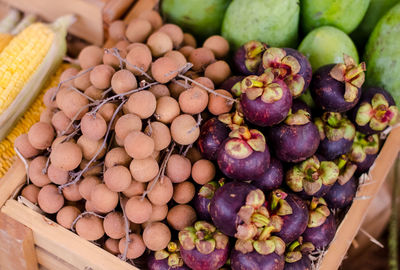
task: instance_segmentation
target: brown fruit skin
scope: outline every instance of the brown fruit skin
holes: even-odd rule
[[[109,168],[104,173],[103,179],[104,177],[104,182],[108,188],[112,191],[117,192],[121,192],[125,190],[129,187],[132,180],[132,178],[130,172],[126,167],[120,165]]]
[[[106,168],[110,168],[114,166],[120,165],[128,167],[132,159],[126,152],[124,148],[120,147],[115,147],[108,152],[105,157],[104,164]]]
[[[110,87],[111,85],[111,79],[113,75],[115,72],[114,68],[108,65],[103,64],[95,67],[90,73],[90,81],[93,86],[99,89],[106,89]]]
[[[94,115],[87,113],[89,114],[85,114],[81,120],[81,130],[83,135],[84,135],[88,138],[96,141],[101,139],[105,136],[107,129],[107,124],[103,117],[98,113]]]
[[[156,121],[152,122],[146,127],[145,132],[146,134],[150,134],[150,137],[153,138],[155,145],[154,149],[156,150],[154,151],[160,151],[166,148],[167,148],[171,141],[171,136],[169,128],[164,124],[160,122]]]
[[[131,131],[126,137],[124,141],[124,144],[125,150],[129,156],[135,159],[144,159],[150,156],[154,151],[154,141],[153,139],[142,132],[138,131]],[[140,148],[137,146],[141,146]]]
[[[40,120],[38,121],[43,122],[45,122],[49,124],[51,124],[52,116],[53,118],[54,112],[53,113],[52,109],[46,108],[41,112],[40,116]]]
[[[97,88],[93,86],[89,86],[84,92],[84,94],[90,97],[95,100],[98,100],[103,99],[102,93],[103,95],[103,90]]]
[[[73,170],[78,167],[80,163],[82,160],[82,152],[80,147],[76,144],[72,142],[69,141],[58,144],[56,147],[54,147],[50,155],[50,159],[52,164],[58,168],[66,171],[70,171]]]
[[[71,226],[73,222],[81,213],[81,211],[77,208],[73,206],[65,206],[59,210],[56,216],[56,219],[57,223],[67,229],[71,229]]]
[[[133,180],[128,188],[122,192],[125,196],[129,198],[134,196],[141,195],[142,195],[145,189],[145,183],[143,183]]]
[[[175,118],[172,123],[170,129],[171,129],[171,133],[173,140],[179,144],[184,145],[188,145],[194,143],[198,138],[200,133],[200,129],[197,125],[196,120],[190,115],[186,114],[182,114]]]
[[[157,103],[155,113],[155,118],[159,121],[165,124],[168,124],[172,122],[174,118],[178,116],[180,114],[180,110],[179,103],[173,97],[167,96],[163,96],[165,97],[160,97],[157,101]]]
[[[179,66],[177,62],[173,59],[169,57],[160,57],[154,62],[153,63],[151,67],[151,72],[153,76],[154,79],[158,82],[164,84],[175,78],[178,73]]]
[[[85,215],[76,222],[75,226],[77,234],[81,237],[85,239],[90,241],[94,241],[100,239],[104,234],[103,224],[103,220],[96,216],[92,215]]]
[[[228,54],[230,49],[229,44],[227,40],[221,36],[218,35],[214,35],[206,39],[203,45],[203,47],[210,49],[214,54],[216,58],[220,59],[225,58]]]
[[[231,70],[228,64],[224,61],[220,60],[209,65],[207,67],[205,70],[205,76],[209,78],[213,81],[215,85],[219,85],[227,79],[231,74]]]
[[[33,184],[29,184],[22,189],[21,194],[24,197],[32,203],[35,204],[39,203],[38,202],[38,196],[40,189],[41,188],[39,188]]]
[[[155,95],[148,91],[141,91],[135,93],[130,96],[126,104],[126,105],[128,109],[129,113],[138,115],[141,119],[145,119],[151,117],[154,112],[155,112],[156,108],[156,100]]]
[[[167,52],[164,56],[167,57],[173,58],[176,63],[177,63],[179,68],[181,68],[187,64],[187,61],[185,57],[181,52],[175,50]]]
[[[216,169],[214,164],[210,161],[205,159],[201,159],[194,163],[192,168],[192,172],[191,172],[193,180],[197,183],[201,185],[203,185],[214,179],[216,173]]]
[[[148,198],[153,205],[162,205],[166,204],[172,199],[173,195],[173,186],[171,180],[166,176],[161,176],[153,187],[153,189],[147,194]],[[155,180],[154,180],[148,184],[148,189],[152,186]]]
[[[190,161],[193,164],[197,161],[203,158],[202,155],[196,146],[192,146],[188,151],[186,156]]]
[[[105,217],[103,221],[103,227],[106,234],[107,235],[111,238],[116,239],[120,239],[125,236],[125,227],[124,218],[121,212],[109,212]]]
[[[82,69],[86,69],[100,64],[102,63],[103,51],[102,49],[97,46],[93,45],[84,48],[80,53],[78,57],[78,60],[80,65]]]
[[[178,99],[180,94],[188,88],[190,88],[190,86],[185,87],[186,84],[185,81],[180,79],[181,80],[171,81],[168,85],[168,87],[170,91],[171,95],[174,99]]]
[[[120,69],[121,65],[121,63],[119,59],[113,54],[113,51],[109,50],[110,51],[105,51],[103,57],[103,63],[112,67],[117,70]],[[122,59],[126,58],[127,52],[125,49],[118,49],[118,52]],[[124,66],[124,63],[122,63],[122,66]]]
[[[193,65],[192,69],[195,71],[204,71],[207,66],[215,61],[215,57],[213,53],[210,49],[206,48],[197,48],[192,51],[189,56],[189,60]]]
[[[94,187],[97,185],[102,183],[100,179],[101,178],[99,178],[95,176],[86,176],[79,184],[79,192],[84,199],[87,200],[91,200],[91,193]]]
[[[179,50],[185,57],[186,59],[188,59],[191,53],[195,48],[195,47],[190,46],[186,45],[179,49]]]
[[[166,248],[171,239],[171,233],[167,225],[164,224],[160,222],[154,222],[146,226],[146,227],[143,232],[143,240],[147,248],[153,251],[158,251],[163,249]]]
[[[74,86],[78,89],[83,91],[84,90],[91,86],[90,79],[90,71],[87,70],[89,69],[83,69],[85,70],[81,70],[77,75],[77,76],[74,80]]]
[[[174,193],[173,197],[174,201],[180,204],[185,204],[190,202],[193,198],[195,194],[195,187],[192,182],[187,181],[185,181],[174,185]]]
[[[60,77],[60,82],[64,82],[62,84],[62,86],[73,86],[73,79],[71,80],[68,80],[75,76],[79,73],[79,71],[78,69],[74,67],[70,67],[63,71]]]
[[[53,101],[53,96],[56,92],[57,91],[57,87],[53,87],[49,89],[48,89],[45,93],[43,97],[43,102],[46,107],[46,108],[50,109],[54,109],[58,107],[57,106],[55,99]]]
[[[114,209],[115,209],[118,204],[118,193],[114,192],[107,188],[108,187],[104,184],[97,184],[93,189],[90,196],[91,196],[91,200],[90,200],[96,210],[102,213],[106,213],[110,212]]]
[[[19,151],[24,158],[29,159],[34,157],[40,154],[40,150],[37,149],[33,147],[29,141],[28,136],[28,134],[22,134],[15,139],[14,144],[15,148]]]
[[[101,116],[105,119],[107,123],[110,121],[117,107],[116,104],[112,103],[106,103],[100,108],[98,112],[99,112]]]
[[[117,71],[112,77],[111,82],[111,86],[116,94],[119,94],[124,93],[137,88],[137,82],[136,78],[133,74],[133,73],[128,70],[124,69]]]
[[[83,156],[86,160],[91,160],[96,154],[102,146],[102,144],[104,140],[92,140],[88,138],[84,135],[81,135],[77,141],[77,145],[81,148]],[[105,155],[106,149],[104,145],[102,149],[100,152],[97,156],[96,158],[97,160],[101,158]]]
[[[145,244],[144,244],[141,236],[136,234],[131,234],[129,235],[130,241],[128,245],[127,258],[130,259],[135,259],[139,257],[145,252],[146,248]],[[119,243],[119,251],[122,255],[124,252],[126,243],[126,239],[122,238]]]
[[[28,173],[30,179],[32,183],[39,187],[43,187],[51,182],[46,173],[43,172],[46,166],[47,158],[44,156],[39,156],[35,158],[34,158],[30,164],[29,166]]]
[[[207,92],[199,87],[195,86],[182,92],[179,97],[179,104],[182,111],[183,112],[189,114],[197,114],[203,112],[207,106],[208,102],[208,96]]]
[[[64,204],[64,198],[58,191],[57,187],[53,184],[49,184],[41,188],[38,195],[38,204],[41,209],[45,212],[49,214],[53,214],[57,212],[61,209]]]
[[[195,38],[192,34],[188,33],[184,33],[183,42],[182,46],[190,46],[194,48],[198,47],[197,46],[197,42]]]
[[[156,85],[155,85],[149,88],[149,91],[153,93],[157,100],[162,97],[165,96],[170,96],[170,92],[167,86],[160,84]]]
[[[79,192],[79,184],[73,184],[63,188],[62,192],[65,199],[69,201],[74,202],[81,200],[83,198],[81,194]]]
[[[150,49],[145,45],[141,44],[142,45],[136,45],[131,48],[128,53],[126,57],[126,59],[129,64],[127,64],[127,69],[131,71],[135,76],[141,75],[141,72],[133,67],[134,66],[138,67],[144,71],[146,73],[149,69],[150,65],[152,62],[152,54]]]
[[[58,93],[56,97],[56,102],[58,107],[64,112],[67,117],[71,119],[80,120],[88,110],[88,106],[89,102],[87,98],[73,90],[62,88]]]
[[[103,248],[107,251],[114,255],[117,255],[119,252],[119,239],[115,239],[109,238],[105,241]]]
[[[47,173],[48,177],[52,183],[59,185],[66,184],[69,178],[69,172],[58,168],[51,164],[50,164],[48,168]]]
[[[152,205],[152,214],[148,222],[160,221],[164,220],[167,216],[168,212],[168,205]]]
[[[133,19],[129,24],[125,32],[125,35],[129,41],[133,43],[138,42],[144,42],[146,39],[150,34],[152,30],[152,27],[149,21],[142,19]]]
[[[211,93],[209,94],[209,98],[208,109],[211,114],[219,116],[218,115],[230,112],[233,106],[232,102],[224,98]],[[228,97],[232,98],[232,94],[227,91],[222,89],[217,89],[219,90],[214,90],[218,93]]]
[[[67,117],[63,111],[59,111],[55,113],[54,112],[52,119],[51,118],[51,123],[56,130],[57,131],[57,135],[62,135],[60,134],[67,135],[73,132],[74,130],[73,126],[71,123],[71,119]]]
[[[153,29],[156,30],[160,28],[162,26],[163,22],[159,12],[158,12],[154,10],[148,10],[141,12],[138,16],[138,18],[147,20],[148,21],[151,23]]]
[[[152,210],[152,204],[148,201],[147,197],[142,200],[141,201],[141,196],[134,196],[129,199],[126,204],[125,209],[126,214],[128,219],[132,222],[137,224],[141,224],[149,220],[151,216]]]
[[[43,122],[38,122],[34,124],[33,124],[29,130],[28,133],[28,139],[31,145],[35,148],[40,150],[44,150],[49,147],[50,147],[53,140],[55,136],[55,133],[53,128],[50,124]]]
[[[170,37],[173,43],[174,47],[174,48],[178,48],[182,44],[184,37],[184,35],[182,29],[178,26],[174,24],[164,24],[158,31],[165,33]]]
[[[181,155],[176,154],[172,154],[174,155],[171,155],[167,163],[166,171],[166,175],[170,178],[173,183],[178,183],[182,182],[186,180],[190,177],[191,168],[191,164],[189,159]]]
[[[193,80],[208,88],[214,90],[215,88],[213,81],[210,78],[206,77],[199,77]],[[196,84],[192,82],[191,85],[193,86],[197,86]],[[200,85],[199,87],[201,88]]]
[[[126,28],[126,24],[121,20],[116,20],[112,22],[111,22],[109,26],[108,33],[109,31],[109,37],[115,41],[124,39],[125,35]]]
[[[152,34],[151,34],[147,41],[147,44],[150,49],[152,54],[154,57],[158,57],[162,56],[173,49],[173,43],[171,39],[166,33],[160,32],[156,32]]]
[[[177,205],[170,209],[170,210],[167,216],[167,220],[169,225],[174,229],[178,231],[182,230],[186,227],[190,226],[195,222],[197,218],[195,210],[191,207],[191,206],[183,204],[185,205]]]
[[[115,132],[116,134],[120,139],[124,140],[127,135],[132,131],[141,131],[142,127],[142,122],[140,118],[140,117],[135,114],[126,114],[122,116],[116,121]]]

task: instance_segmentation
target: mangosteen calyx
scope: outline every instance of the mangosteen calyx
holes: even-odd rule
[[[323,185],[333,185],[336,181],[339,175],[339,168],[334,162],[330,161],[320,161],[315,155],[310,158],[300,163],[295,165],[287,172],[286,177],[286,182],[289,187],[295,192],[300,192],[304,190],[308,195],[312,195],[316,193],[321,189]]]
[[[271,193],[271,202],[270,206],[271,210],[279,216],[289,215],[293,213],[293,209],[285,199],[287,197],[287,193],[279,189],[275,190]]]
[[[224,185],[225,181],[225,178],[221,178],[220,180],[216,181],[211,181],[203,185],[200,189],[198,193],[201,196],[208,199],[212,199],[216,190],[220,187]]]
[[[235,129],[230,132],[229,137],[231,138],[225,145],[225,149],[228,154],[232,157],[239,159],[244,159],[250,156],[254,151],[263,152],[266,150],[266,141],[264,135],[260,131],[253,129],[249,130],[246,126],[241,126]]]
[[[366,135],[357,131],[356,134],[352,147],[349,153],[349,159],[353,162],[360,163],[364,161],[366,159],[367,155],[373,155],[379,152],[379,138],[378,134],[369,135],[369,136]]]
[[[320,134],[320,139],[322,140],[326,138],[330,141],[337,141],[343,138],[349,141],[353,140],[355,136],[355,128],[351,121],[345,117],[341,114],[336,112],[324,112],[321,118],[316,118],[314,122],[317,127]]]
[[[304,254],[308,254],[315,250],[314,246],[311,242],[307,242],[303,243],[303,241],[302,237],[299,237],[299,239],[291,243],[287,248],[285,256],[285,262],[290,263],[294,263],[302,259],[303,255]]]
[[[365,80],[365,75],[364,71],[366,71],[366,66],[365,61],[357,65],[353,58],[348,55],[344,54],[343,58],[345,63],[338,63],[332,68],[330,72],[330,76],[336,80],[345,84],[344,100],[347,102],[353,102],[357,98],[359,90],[363,84]]]
[[[311,201],[310,200],[309,211],[309,215],[308,228],[313,228],[318,227],[325,223],[326,219],[330,215],[330,211],[325,200],[323,198],[319,198],[313,197]]]
[[[302,109],[301,109],[299,110],[298,110],[294,113],[290,112],[284,122],[288,125],[290,126],[297,125],[304,125],[310,122],[311,115],[306,111]]]
[[[360,126],[364,126],[368,124],[371,129],[375,131],[380,131],[384,130],[388,126],[393,125],[398,122],[399,118],[399,112],[397,106],[393,105],[391,107],[388,101],[382,93],[376,93],[372,98],[370,102],[365,101],[361,103],[356,113],[355,122]]]
[[[267,46],[264,42],[254,41],[250,41],[243,45],[246,54],[245,55],[245,65],[247,69],[251,72],[256,72],[262,60],[262,56],[267,47]]]
[[[276,236],[271,236],[267,239],[261,240],[255,240],[251,239],[245,240],[238,239],[235,244],[235,250],[239,251],[244,254],[252,252],[255,250],[258,253],[262,255],[266,255],[270,254],[274,252],[279,255],[280,255],[284,254],[285,250],[285,244],[283,240]]]
[[[218,230],[217,230],[215,226],[205,221],[198,221],[191,227],[187,227],[179,232],[178,236],[181,246],[186,250],[191,250],[195,249],[199,252],[203,254],[208,254],[212,253],[216,249],[225,249],[229,242],[229,238]]]
[[[167,263],[168,261],[168,265],[172,268],[181,267],[185,264],[184,263],[180,255],[178,243],[170,241],[172,242],[168,243],[167,248],[159,251],[156,251],[154,254],[155,259],[158,260],[163,260],[168,258]]]
[[[347,183],[353,176],[357,169],[357,165],[353,164],[349,159],[347,155],[342,155],[334,161],[337,166],[338,166],[339,170],[339,174],[337,182],[341,185],[343,185]]]
[[[272,72],[267,71],[259,76],[251,75],[243,79],[241,83],[241,89],[242,93],[246,94],[246,95],[249,100],[256,100],[259,96],[264,103],[272,103],[280,100],[283,96],[283,90],[280,84],[275,81],[276,79]]]
[[[222,114],[218,116],[218,120],[223,123],[227,125],[229,128],[233,130],[243,125],[244,125],[244,118],[243,113],[239,110],[238,109],[234,111],[236,112]]]

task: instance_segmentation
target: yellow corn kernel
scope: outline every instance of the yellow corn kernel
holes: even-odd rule
[[[13,37],[11,34],[5,33],[0,33],[0,54],[4,49],[4,48],[9,44]]]

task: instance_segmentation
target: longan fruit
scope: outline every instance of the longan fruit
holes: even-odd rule
[[[193,180],[197,183],[201,185],[203,185],[207,183],[212,180],[215,176],[216,172],[215,165],[210,161],[205,159],[201,159],[194,163],[192,168],[192,172],[191,172]]]
[[[196,189],[195,191],[195,187],[191,182],[187,181],[185,181],[174,185],[174,189],[173,200],[176,202],[180,204],[184,204],[188,203],[192,200],[195,195]]]
[[[193,35],[189,33],[184,33],[183,38],[183,46],[190,46],[194,48],[198,47],[197,46],[197,42]]]
[[[169,96],[163,96],[165,97],[160,97],[157,101],[156,109],[155,114],[155,118],[161,122],[167,124],[171,123],[180,113],[180,109],[179,104],[175,99]]]
[[[79,184],[75,183],[75,184],[70,185],[63,188],[62,190],[64,198],[69,201],[74,202],[81,200],[83,198],[79,191]]]
[[[99,161],[96,161],[92,162],[82,176],[84,177],[93,176],[97,176],[102,174],[103,172],[102,165]],[[81,163],[80,164],[80,168],[81,170],[85,169],[87,165],[89,162],[89,160],[83,159]]]
[[[160,28],[162,26],[163,22],[159,12],[158,12],[154,10],[147,10],[142,12],[141,12],[138,17],[138,18],[147,20],[148,21],[151,23],[153,29],[156,30]]]
[[[140,196],[133,196],[126,202],[125,209],[126,215],[129,220],[134,223],[139,224],[143,223],[149,220],[151,216],[152,210],[152,205],[146,197],[142,200]]]
[[[99,112],[94,115],[90,113],[86,113],[82,118],[80,123],[81,125],[81,130],[82,134],[86,136],[88,139],[97,141],[101,139],[105,136],[107,129],[107,124],[105,120],[101,115]]]
[[[104,173],[104,182],[108,188],[112,191],[117,192],[121,192],[129,187],[132,180],[132,178],[130,172],[126,167],[119,165],[107,169]]]
[[[197,147],[193,146],[195,147],[191,147],[188,151],[186,155],[186,156],[190,161],[192,164],[201,159],[202,159],[202,156],[200,152]]]
[[[171,81],[168,85],[168,87],[170,91],[171,95],[174,99],[178,99],[180,94],[187,89],[191,87],[190,86],[186,84],[187,83],[183,80],[177,80],[175,81]]]
[[[174,78],[175,78],[178,73],[179,65],[173,58],[169,57],[161,57],[156,60],[156,61],[152,63],[151,70],[153,77],[157,82],[165,84]]]
[[[166,33],[160,32],[156,32],[152,34],[148,38],[147,42],[147,46],[150,48],[151,52],[154,57],[158,57],[162,56],[173,49],[173,43],[171,39]]]
[[[156,150],[152,153],[151,157],[154,158],[158,163],[160,160],[160,151],[156,151]]]
[[[51,146],[51,142],[52,143],[55,136],[55,133],[53,128],[49,123],[41,122],[37,122],[31,126],[28,132],[28,139],[30,143],[33,147],[37,149],[42,150],[46,149]]]
[[[14,142],[14,147],[20,152],[23,157],[28,159],[32,158],[40,153],[40,150],[37,149],[33,147],[29,141],[28,136],[28,134],[24,133],[17,137]]]
[[[168,205],[166,204],[164,205],[153,205],[152,208],[152,214],[148,222],[160,221],[164,220],[167,216],[168,212]]]
[[[24,197],[32,203],[35,204],[39,203],[38,202],[38,195],[40,190],[41,189],[33,184],[29,184],[22,189],[21,194]]]
[[[173,193],[173,186],[171,181],[169,177],[165,176],[161,176],[158,180],[154,186],[153,185],[156,180],[156,179],[150,182],[149,183],[147,189],[151,188],[152,186],[152,190],[147,194],[148,198],[153,205],[162,205],[166,204],[172,199]]]
[[[104,245],[104,249],[114,255],[120,254],[119,253],[119,243],[120,239],[115,239],[109,238],[105,241]]]
[[[170,129],[171,129],[171,134],[174,141],[181,145],[188,145],[193,143],[198,139],[200,132],[200,130],[196,121],[191,115],[187,114],[183,114],[178,116],[172,121]]]
[[[103,57],[103,63],[112,67],[117,70],[122,66],[120,65],[124,66],[124,64],[123,62],[121,63],[120,59],[116,56],[110,51],[105,51]],[[119,56],[123,59],[126,58],[127,52],[125,49],[118,49]]]
[[[161,84],[157,84],[149,88],[149,91],[153,93],[157,100],[158,98],[165,96],[170,96],[170,94],[169,90],[167,86]]]
[[[154,95],[154,94],[149,91],[144,90],[144,91],[137,92],[132,94],[129,98],[126,104],[128,109],[129,113],[135,114],[141,118],[142,119],[150,118],[155,111],[156,107],[156,99]]]
[[[97,156],[96,159],[97,160],[101,158],[105,155],[106,150],[106,146],[104,145],[103,147],[103,140],[92,140],[88,138],[85,135],[81,135],[77,141],[77,145],[81,147],[83,157],[87,160],[91,160],[98,152],[101,148],[101,150]]]
[[[65,206],[59,210],[56,216],[56,219],[57,223],[67,229],[71,229],[72,224],[75,219],[81,214],[81,212],[77,207],[73,206]]]
[[[34,158],[29,165],[28,174],[30,179],[32,183],[39,187],[43,187],[51,182],[46,173],[43,172],[46,166],[47,158],[44,156],[39,156],[35,158]]]
[[[146,127],[145,132],[147,134],[154,140],[154,147],[155,151],[160,151],[166,148],[167,148],[171,141],[171,136],[169,128],[164,124],[160,122],[156,121],[152,122]]]
[[[220,115],[221,114],[230,112],[233,106],[233,102],[229,100],[211,93],[210,92],[209,97],[208,109],[212,114],[216,115]],[[219,89],[214,91],[225,96],[232,98],[232,94],[231,93],[227,91],[222,89]]]
[[[116,94],[119,94],[124,93],[137,88],[137,82],[136,78],[133,74],[133,73],[126,69],[124,69],[117,71],[113,76],[111,82],[111,86]]]
[[[103,221],[103,224],[104,230],[107,236],[114,239],[120,239],[125,236],[125,224],[123,215],[119,212],[109,212],[105,217]]]
[[[129,23],[125,32],[125,35],[129,41],[133,43],[136,42],[144,42],[150,34],[152,30],[152,26],[150,22],[146,20],[137,18],[138,19],[134,19]]]
[[[65,141],[67,141],[67,136],[65,135],[61,135],[63,136],[56,137],[53,142],[51,146],[52,150],[53,149],[59,144]],[[75,143],[76,143],[76,142],[74,138],[70,138],[68,141]]]
[[[54,148],[52,150],[50,157],[51,163],[56,167],[63,170],[67,171],[71,171],[78,167],[82,160],[82,151],[80,147],[76,144],[72,142],[68,141],[59,144]]]
[[[69,176],[69,172],[58,168],[52,164],[50,164],[47,171],[48,178],[49,178],[51,182],[58,185],[62,185],[68,182]]]
[[[105,184],[98,184],[93,188],[91,193],[90,196],[90,200],[96,210],[103,213],[107,213],[113,211],[111,210],[115,209],[118,204],[118,193],[116,192],[111,191]]]
[[[203,45],[203,47],[210,49],[214,54],[216,58],[220,59],[226,57],[228,54],[230,49],[228,41],[223,37],[218,35],[214,35],[206,39]]]
[[[189,56],[189,60],[193,65],[192,69],[195,71],[204,71],[207,66],[215,61],[215,57],[213,53],[210,49],[206,48],[197,48],[192,51]]]
[[[152,157],[148,157],[144,159],[133,159],[130,165],[130,171],[133,178],[135,180],[139,182],[147,182],[152,180],[157,175],[159,171],[159,167],[157,161]]]
[[[182,44],[184,37],[183,31],[182,30],[178,25],[172,24],[165,24],[161,27],[160,27],[158,31],[165,33],[170,37],[173,43],[174,47],[174,48],[178,48]]]
[[[99,239],[104,236],[103,221],[101,218],[89,214],[82,217],[76,222],[75,226],[77,234],[81,237],[85,239],[90,241],[94,241]]]
[[[57,212],[61,209],[64,204],[64,196],[59,193],[57,188],[54,184],[49,184],[44,186],[40,189],[38,196],[38,204],[41,209],[46,213],[51,214],[53,214]]]
[[[203,75],[203,70],[195,71],[191,69],[189,70],[185,73],[183,74],[186,76],[194,80],[202,76],[200,75]]]
[[[179,97],[179,104],[182,111],[183,112],[189,114],[197,114],[202,112],[203,111],[207,108],[208,100],[208,92],[203,89],[197,86],[195,86],[182,92]]]
[[[140,182],[133,180],[128,188],[122,192],[125,196],[129,198],[134,196],[141,195],[142,195],[145,189],[145,183]]]
[[[170,178],[173,183],[178,183],[182,182],[186,180],[190,177],[191,169],[191,164],[189,159],[181,155],[177,154],[172,154],[169,159],[167,163],[166,171],[166,175]]]
[[[213,81],[215,85],[219,85],[227,79],[231,74],[231,70],[228,64],[224,61],[220,60],[209,65],[207,67],[205,70],[205,76],[209,78]]]
[[[80,65],[82,69],[86,69],[91,67],[96,66],[102,63],[103,51],[100,47],[93,45],[85,47],[79,54],[78,59]]]
[[[72,124],[71,123],[71,119],[67,117],[63,111],[57,111],[53,116],[51,120],[51,122],[53,126],[56,130],[58,135],[63,134],[69,134],[73,132],[74,130],[74,128]]]
[[[43,122],[45,122],[49,124],[52,124],[52,118],[54,114],[52,110],[48,108],[46,108],[41,112],[40,116],[40,120],[38,121]]]
[[[139,68],[145,72],[147,72],[152,62],[152,54],[150,49],[145,45],[141,46],[139,45],[135,45],[130,49],[126,57],[126,59],[129,64],[127,64],[127,69],[131,71],[135,76],[141,75],[141,72],[133,67],[134,66],[138,67]]]
[[[90,73],[87,68],[86,70],[81,70],[77,75],[77,76],[74,80],[74,86],[78,89],[82,90],[83,91],[89,87],[91,85],[90,80]]]
[[[64,82],[62,84],[62,86],[71,86],[73,85],[73,81],[72,77],[76,76],[79,72],[79,70],[78,69],[74,67],[70,67],[63,71],[60,77],[60,82]]]
[[[125,152],[126,151],[128,155],[135,159],[144,159],[148,157],[153,153],[154,149],[154,140],[149,136],[148,136],[142,132],[138,131],[131,131],[126,137],[124,141]]]
[[[100,113],[100,114],[105,120],[108,123],[111,119],[117,107],[117,105],[113,103],[107,103],[102,106],[101,107],[98,112]]]
[[[91,85],[84,91],[84,94],[95,100],[98,100],[103,99],[103,90],[97,88]]]
[[[57,87],[53,87],[49,89],[48,89],[45,93],[43,97],[43,102],[46,107],[46,108],[53,109],[57,108],[57,105],[55,99],[55,97],[53,101],[53,96],[54,96],[57,90]]]
[[[190,206],[188,205],[182,204],[184,205],[177,205],[170,209],[167,216],[167,220],[169,225],[174,229],[178,231],[182,230],[187,227],[192,225],[196,220],[197,218],[195,210]]]
[[[120,147],[116,147],[112,149],[106,154],[104,162],[105,168],[110,168],[114,166],[120,165],[128,167],[132,159],[126,152],[124,148]]]
[[[136,234],[130,234],[129,236],[130,240],[128,245],[127,258],[128,259],[135,259],[139,257],[145,252],[146,248],[145,244],[144,244],[141,236]],[[124,253],[126,246],[126,239],[124,236],[119,242],[119,251],[122,255]]]
[[[90,81],[92,85],[99,89],[106,89],[110,87],[111,85],[111,79],[113,75],[115,72],[114,68],[108,65],[103,64],[101,65],[97,65],[90,73]]]
[[[190,46],[186,45],[179,49],[179,53],[180,52],[184,55],[186,59],[188,59],[191,53],[195,48],[195,47]]]
[[[213,81],[210,78],[206,77],[199,77],[193,80],[200,84],[208,88],[213,90],[215,89]],[[190,84],[193,86],[197,86],[201,88],[202,87],[194,83]]]
[[[163,56],[167,57],[171,57],[173,59],[178,63],[178,67],[180,68],[186,65],[187,63],[185,56],[181,53],[179,51],[173,50],[168,52]]]
[[[166,224],[159,222],[154,222],[146,226],[146,227],[143,232],[143,240],[147,248],[148,248],[153,251],[158,251],[163,249],[166,248],[171,239],[171,234],[170,230]]]
[[[121,139],[124,140],[127,135],[132,131],[140,131],[142,128],[142,122],[140,118],[140,117],[135,114],[126,114],[122,116],[116,121],[115,130],[116,136]]]
[[[58,107],[64,112],[67,117],[71,119],[80,120],[87,111],[88,113],[88,106],[89,102],[88,99],[79,93],[73,90],[63,88],[65,89],[60,90],[56,97],[56,102]]]
[[[95,176],[86,176],[79,184],[79,192],[81,195],[85,200],[91,200],[91,193],[93,189],[96,185],[101,184],[101,179]]]
[[[93,204],[90,200],[86,200],[85,203],[85,211],[89,212],[102,213],[96,209]]]
[[[121,40],[125,38],[126,24],[121,20],[116,20],[110,23],[108,31],[109,35],[110,38],[116,41]]]
[[[132,44],[128,41],[124,39],[125,40],[121,40],[116,43],[114,47],[116,48],[120,51],[128,51],[128,49],[127,49],[129,45],[130,45]]]

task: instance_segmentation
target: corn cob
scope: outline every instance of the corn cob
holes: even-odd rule
[[[12,39],[14,37],[10,34],[6,33],[0,33],[0,54],[3,50],[9,43]]]
[[[7,136],[5,139],[0,142],[0,178],[4,176],[4,175],[11,166],[14,160],[15,153],[14,148],[14,142],[16,138],[22,134],[27,133],[30,127],[35,123],[39,121],[40,115],[45,108],[43,101],[43,96],[47,90],[53,87],[56,87],[59,81],[62,72],[70,66],[69,64],[63,64],[51,78],[46,84],[38,96],[25,113],[18,121],[16,125]]]

